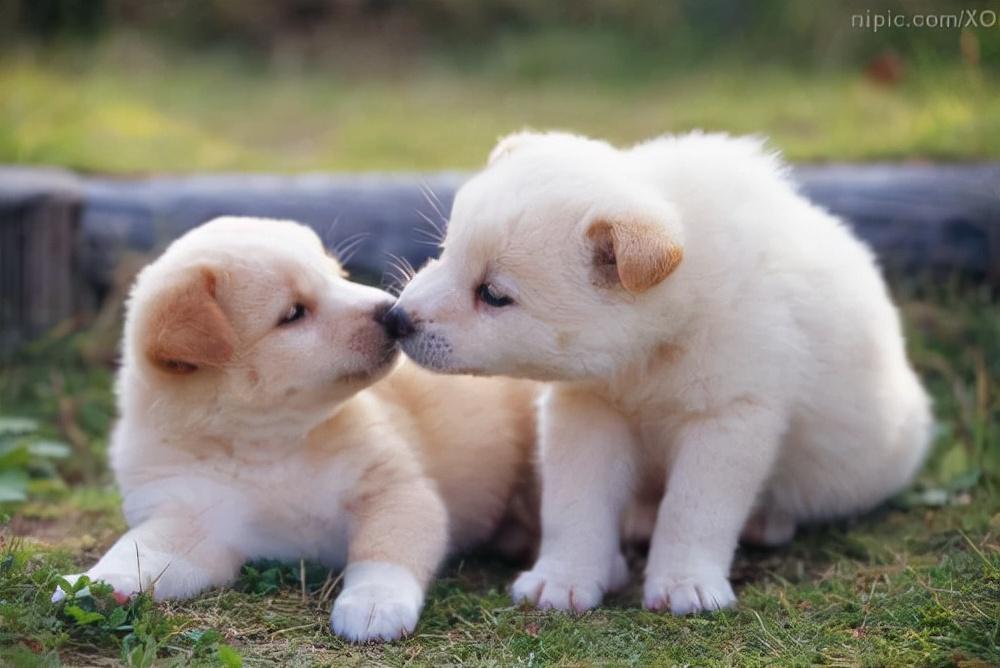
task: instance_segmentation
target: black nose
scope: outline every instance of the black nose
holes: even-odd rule
[[[373,319],[378,323],[384,325],[384,320],[389,310],[393,307],[395,302],[389,301],[377,305],[374,310],[373,315]]]
[[[390,337],[394,339],[400,339],[405,338],[414,333],[415,329],[412,321],[406,311],[397,305],[380,314],[376,314],[376,318],[383,326]]]

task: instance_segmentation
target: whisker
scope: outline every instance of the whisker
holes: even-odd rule
[[[421,178],[420,187],[425,199],[439,217],[442,223],[447,223],[447,217],[443,212],[443,204],[436,194],[426,181]]]
[[[426,214],[419,210],[414,211],[432,228],[433,234],[429,231],[423,230],[429,237],[436,237],[436,242],[441,243],[445,237],[445,231],[439,224],[434,221]],[[417,230],[422,230],[418,226]]]
[[[440,243],[436,241],[429,240],[425,239],[413,238],[411,240],[414,244],[436,248],[440,248]]]
[[[434,247],[440,247],[442,244],[442,239],[436,234],[422,228],[416,228],[414,231],[415,233],[412,239],[415,243],[417,243]]]
[[[407,281],[411,279],[416,272],[411,263],[406,259],[391,253],[387,253],[390,257],[390,266],[397,271],[401,279]]]
[[[339,223],[341,218],[340,213],[334,217],[334,218],[328,225],[322,237],[323,240],[330,239],[332,235]]]
[[[383,287],[393,295],[398,296],[402,289],[412,278],[415,275],[416,271],[412,265],[406,258],[398,256],[390,252],[385,252],[389,258],[388,269],[384,277],[390,279],[390,283],[383,282]]]
[[[349,263],[356,253],[368,239],[371,236],[367,233],[361,233],[348,238],[349,240],[341,243],[336,250],[336,254],[341,263],[345,264]]]
[[[366,240],[360,239],[342,252],[339,256],[340,260],[344,265],[349,264],[354,257],[361,248]]]
[[[333,248],[333,252],[343,264],[347,262],[360,245],[370,237],[370,233],[364,232],[360,232],[344,238],[337,243]]]
[[[363,237],[370,233],[364,232],[359,232],[345,237],[332,246],[335,251],[340,248],[347,244],[351,243],[357,239]]]
[[[427,181],[426,179],[422,178],[420,181],[421,184],[430,196],[443,208],[443,204],[442,202],[434,190]]]

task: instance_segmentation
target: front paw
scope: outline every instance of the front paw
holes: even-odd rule
[[[622,554],[617,554],[607,568],[582,568],[540,560],[531,571],[524,572],[516,579],[511,588],[512,597],[515,603],[525,602],[536,606],[541,609],[551,609],[579,613],[597,607],[601,602],[605,593],[619,589],[628,582],[628,567]]]
[[[423,601],[423,592],[418,582],[408,570],[398,565],[378,562],[362,562],[350,566],[345,576],[345,587],[334,603],[330,621],[332,632],[351,642],[386,641],[396,640],[413,632],[418,620]]]
[[[119,604],[124,604],[133,596],[141,592],[138,576],[122,573],[107,573],[91,571],[84,574],[67,575],[63,578],[71,585],[75,585],[81,576],[86,575],[91,582],[103,582],[113,587],[113,596]],[[61,587],[57,587],[50,600],[54,603],[64,600],[68,594]]]
[[[647,577],[644,589],[644,607],[650,610],[659,611],[668,610],[677,616],[707,611],[711,612],[735,606],[737,598],[727,577],[718,573],[706,571],[698,573],[668,574]]]

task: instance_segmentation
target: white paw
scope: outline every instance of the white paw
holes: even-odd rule
[[[512,597],[515,603],[526,602],[542,609],[553,609],[578,613],[597,607],[601,602],[605,593],[619,589],[628,582],[628,567],[622,554],[617,554],[609,567],[600,572],[593,569],[581,568],[540,560],[531,571],[524,572],[516,579],[511,588]]]
[[[644,607],[656,611],[668,610],[677,616],[708,611],[715,611],[734,606],[737,598],[727,577],[714,573],[704,572],[692,574],[664,575],[657,577],[647,577],[644,589]]]
[[[331,628],[334,633],[350,642],[391,641],[412,633],[417,623],[423,601],[422,587],[408,570],[398,565],[381,562],[359,562],[349,566],[345,573],[345,587],[335,601],[331,615]]]
[[[88,571],[88,573],[68,575],[63,578],[73,585],[83,575],[87,575],[91,582],[103,582],[113,587],[113,596],[119,603],[123,603],[140,592],[139,581],[137,575],[122,573],[111,573]],[[58,586],[52,595],[51,602],[58,602],[66,598],[66,593]]]

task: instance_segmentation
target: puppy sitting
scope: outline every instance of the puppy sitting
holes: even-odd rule
[[[380,290],[352,283],[309,228],[289,222],[222,217],[186,234],[139,275],[128,305],[122,365],[117,384],[120,418],[112,437],[111,457],[130,529],[86,575],[110,583],[119,596],[150,590],[156,599],[184,598],[233,580],[243,562],[256,558],[316,560],[344,571],[343,588],[333,607],[331,625],[336,634],[353,641],[396,638],[414,630],[426,586],[448,549],[461,551],[490,538],[527,473],[533,440],[533,387],[524,383],[435,376],[407,364],[394,370],[398,350],[377,320],[392,299]]]
[[[736,600],[727,576],[739,537],[766,545],[789,541],[798,524],[866,511],[907,484],[925,456],[932,422],[927,396],[905,355],[898,317],[870,252],[841,222],[798,195],[775,157],[762,152],[759,141],[698,134],[666,137],[625,150],[573,135],[521,133],[500,141],[487,167],[457,193],[441,257],[416,275],[388,316],[389,326],[403,335],[403,350],[423,366],[445,372],[507,375],[553,381],[540,407],[543,543],[537,564],[513,584],[513,596],[546,607],[578,611],[598,605],[604,593],[625,583],[627,570],[619,549],[618,523],[631,499],[660,499],[646,571],[644,605],[681,614],[728,607]]]

